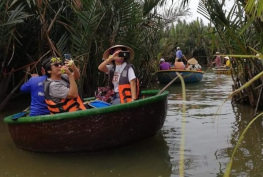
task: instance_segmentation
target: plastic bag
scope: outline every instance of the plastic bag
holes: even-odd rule
[[[97,93],[96,91],[95,94],[96,99],[98,99],[105,102],[109,103],[113,103],[112,102],[114,98],[114,95],[115,93],[113,89],[112,89],[108,86],[104,87],[98,87]]]

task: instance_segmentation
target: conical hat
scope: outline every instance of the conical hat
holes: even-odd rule
[[[189,64],[195,65],[193,64],[198,64],[198,61],[194,58],[192,58],[187,61]]]
[[[102,59],[105,60],[109,57],[110,53],[110,51],[114,48],[124,48],[131,53],[130,54],[129,60],[132,60],[134,57],[134,52],[130,47],[123,45],[116,45],[114,46],[113,46],[107,49],[104,53]]]

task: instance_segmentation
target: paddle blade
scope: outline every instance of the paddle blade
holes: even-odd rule
[[[97,100],[90,102],[89,105],[94,108],[98,108],[107,107],[111,105],[112,104],[103,101]]]
[[[12,116],[12,119],[15,120],[19,118],[24,116],[25,114],[26,116],[26,112],[22,112],[18,113]]]

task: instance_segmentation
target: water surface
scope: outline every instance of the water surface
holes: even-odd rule
[[[184,153],[185,176],[202,177],[212,177],[223,176],[227,165],[240,135],[248,124],[252,119],[254,113],[252,108],[247,105],[239,105],[231,103],[231,99],[227,100],[232,90],[232,79],[230,75],[216,75],[213,73],[205,73],[204,77],[201,83],[197,84],[190,84],[186,85],[186,99],[185,103],[186,109],[185,116],[185,121],[182,123],[183,109],[182,91],[181,86],[174,86],[167,89],[170,90],[168,116],[162,131],[169,148],[169,155],[171,156],[172,172],[171,176],[179,176],[179,155]],[[251,176],[263,176],[263,160],[262,156],[263,152],[263,132],[261,120],[255,123],[249,130],[245,136],[243,142],[236,155],[232,170],[232,176],[242,176],[246,177]],[[180,150],[180,142],[183,135],[184,139],[184,151]],[[185,131],[182,131],[182,124],[185,124]]]
[[[223,175],[227,164],[238,139],[245,127],[253,117],[253,109],[248,106],[232,104],[230,100],[226,101],[226,99],[232,91],[232,81],[231,76],[225,75],[216,75],[213,73],[205,73],[202,82],[197,84],[190,84],[186,85],[186,102],[182,101],[182,90],[180,85],[174,85],[167,88],[170,92],[168,103],[168,114],[163,128],[156,136],[126,147],[110,151],[88,154],[61,155],[29,152],[17,148],[10,137],[6,124],[0,121],[0,138],[1,142],[0,149],[0,176],[15,177],[56,177],[60,176],[67,177],[85,177],[89,176],[106,177],[114,177],[119,176],[132,177],[136,176],[149,177],[175,177],[179,175],[179,155],[184,154],[185,176],[198,177],[218,177]],[[262,120],[258,120],[248,131],[235,157],[232,170],[232,176],[240,176],[263,177],[263,161],[262,157],[263,151],[263,135]],[[17,112],[25,108],[25,101],[21,102],[15,102],[16,106],[0,114],[1,119],[9,114]],[[183,102],[186,107],[185,120],[182,124],[183,108]],[[184,150],[180,149],[182,135],[184,138]],[[165,85],[155,85],[152,87],[160,89]],[[184,131],[182,131],[182,125],[186,126]]]

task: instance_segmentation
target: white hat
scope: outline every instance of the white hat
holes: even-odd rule
[[[178,46],[177,49],[178,50],[181,48]]]
[[[229,57],[227,56],[223,57],[226,59],[229,59]]]
[[[165,61],[164,58],[161,58],[160,61],[161,62]]]
[[[217,54],[219,54],[218,50],[216,53]]]

